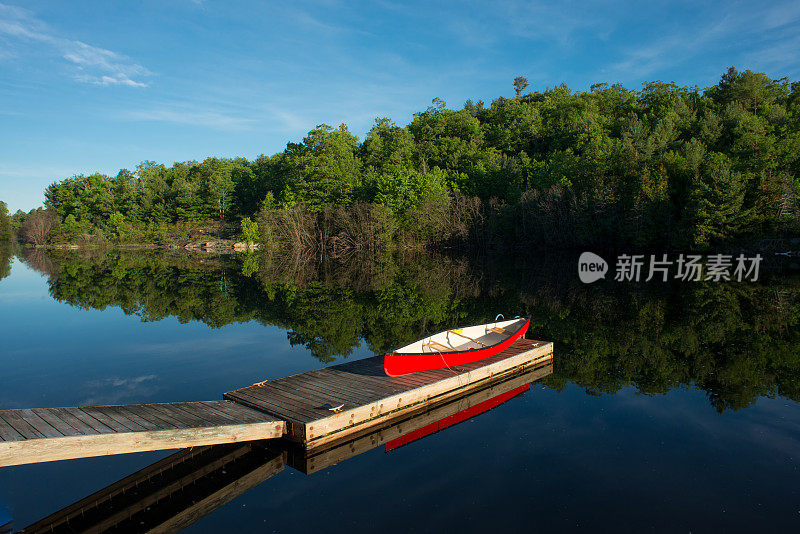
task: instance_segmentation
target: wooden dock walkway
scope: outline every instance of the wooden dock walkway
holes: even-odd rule
[[[114,454],[171,449],[281,437],[285,431],[285,422],[273,416],[229,401],[216,401],[134,405],[0,410],[0,467],[12,465]]]
[[[384,373],[382,356],[363,359],[260,383],[226,393],[223,400],[158,404],[0,410],[0,467],[20,464],[96,456],[250,441],[285,437],[309,450],[353,439],[372,429],[442,403],[552,361],[553,343],[522,339],[501,353],[471,364],[391,378]]]
[[[383,370],[383,359],[379,356],[355,361],[265,382],[226,393],[225,398],[276,416],[287,423],[286,433],[290,440],[303,443],[309,449],[348,437],[355,432],[407,414],[427,404],[445,401],[463,393],[465,389],[478,387],[487,380],[496,380],[552,359],[553,343],[522,339],[501,353],[477,362],[456,367],[417,373],[399,377],[388,377]],[[335,413],[331,409],[341,407]]]

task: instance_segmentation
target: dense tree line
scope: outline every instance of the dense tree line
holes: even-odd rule
[[[80,175],[50,185],[45,192],[46,206],[58,215],[57,238],[71,240],[99,229],[117,240],[132,232],[140,239],[153,239],[169,224],[211,220],[224,225],[251,216],[270,240],[297,245],[299,235],[311,236],[314,246],[341,245],[340,234],[349,232],[349,247],[369,243],[475,242],[491,246],[547,242],[550,246],[625,245],[700,248],[763,235],[784,235],[800,233],[800,83],[730,68],[716,85],[705,90],[660,82],[646,83],[642,90],[629,90],[620,85],[596,84],[588,92],[575,92],[564,86],[523,94],[528,82],[522,76],[514,80],[515,98],[497,98],[489,106],[469,100],[460,110],[449,109],[440,98],[405,127],[380,117],[361,143],[344,125],[334,128],[322,124],[275,156],[176,163],[170,167],[152,162],[141,163],[133,172],[123,169],[116,176]],[[355,206],[360,221],[342,223],[336,214],[352,213]]]
[[[499,311],[533,315],[531,336],[556,342],[556,373],[546,382],[556,389],[571,381],[593,394],[609,394],[631,385],[644,394],[660,394],[677,387],[696,387],[706,391],[713,406],[719,410],[746,408],[761,396],[781,395],[800,401],[800,293],[796,281],[777,277],[758,283],[707,283],[664,285],[612,284],[587,286],[572,276],[575,261],[532,257],[523,272],[501,263],[478,266],[427,255],[372,261],[294,264],[281,254],[276,257],[248,255],[199,261],[180,255],[120,252],[91,255],[33,249],[25,251],[25,261],[48,275],[52,297],[80,308],[104,309],[114,305],[149,322],[173,315],[183,321],[201,321],[213,327],[252,320],[286,329],[289,342],[306,346],[313,355],[325,363],[348,355],[363,342],[376,354],[448,327],[489,322]]]

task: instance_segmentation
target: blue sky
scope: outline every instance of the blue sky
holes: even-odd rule
[[[704,87],[715,83],[729,65],[765,72],[774,77],[800,78],[800,2],[523,2],[515,1],[471,2],[320,1],[272,2],[165,0],[143,2],[0,0],[0,197],[14,211],[38,206],[47,183],[79,173],[113,173],[147,159],[167,163],[217,156],[246,156],[277,153],[319,123],[347,124],[361,139],[377,116],[387,116],[403,125],[438,96],[457,109],[469,98],[489,102],[498,96],[512,96],[512,78],[522,74],[530,80],[530,89],[544,89],[562,82],[579,91],[596,82],[621,82],[631,89],[656,79]]]

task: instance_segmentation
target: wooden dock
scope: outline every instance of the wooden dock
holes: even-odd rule
[[[218,401],[159,404],[6,410],[0,411],[0,467],[30,463],[115,454],[171,449],[281,437],[285,431],[285,422],[273,416],[229,401]]]
[[[501,353],[471,364],[391,378],[383,372],[383,357],[372,357],[260,383],[226,393],[221,401],[189,402],[159,404],[6,410],[0,411],[0,467],[20,464],[96,456],[250,441],[284,437],[303,446],[306,451],[354,439],[373,429],[451,400],[510,377],[552,362],[553,343],[521,339]]]
[[[416,373],[399,377],[389,377],[384,373],[382,357],[368,358],[265,382],[226,393],[225,398],[275,416],[285,421],[287,439],[305,444],[308,449],[346,438],[356,432],[412,412],[427,404],[444,401],[462,394],[467,389],[479,387],[487,380],[496,380],[552,359],[553,343],[522,339],[501,353],[477,362],[452,368]],[[331,409],[341,407],[335,412]]]

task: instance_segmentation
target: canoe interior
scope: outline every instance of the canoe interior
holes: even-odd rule
[[[504,341],[523,326],[528,318],[513,319],[443,331],[392,351],[396,354],[411,354],[432,353],[444,351],[442,347],[446,347],[454,352],[485,348],[489,346],[496,345]]]

